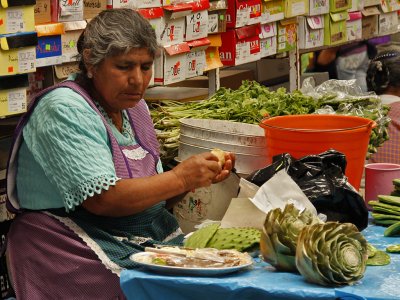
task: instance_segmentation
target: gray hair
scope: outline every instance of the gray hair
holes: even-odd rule
[[[388,87],[400,87],[400,47],[398,43],[392,43],[394,42],[377,46],[378,54],[371,61],[368,68],[367,73],[366,81],[367,81],[368,90],[376,92],[379,95],[384,93]]]
[[[159,53],[159,47],[154,30],[146,19],[137,12],[131,9],[125,8],[119,9],[109,9],[101,12],[87,24],[86,28],[79,38],[77,46],[78,50],[78,61],[80,61],[80,68],[83,73],[86,73],[85,63],[95,66],[102,62],[107,57],[128,53],[130,50],[144,48],[148,50],[150,55],[154,57]],[[85,49],[90,49],[90,57],[84,62],[83,53]]]

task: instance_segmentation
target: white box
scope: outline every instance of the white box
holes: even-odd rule
[[[78,54],[77,47],[77,42],[81,34],[86,27],[87,24],[86,21],[75,21],[71,22],[64,22],[64,27],[65,33],[61,35],[62,51],[62,62],[69,62],[76,61],[76,57],[74,57]]]
[[[126,8],[137,9],[146,8],[161,7],[162,5],[160,0],[111,0],[112,9],[113,8]]]
[[[329,13],[329,0],[309,0],[309,10],[308,15],[312,16],[316,15],[320,15],[324,14]]]
[[[201,39],[189,42],[188,43],[190,50],[187,54],[186,63],[186,78],[189,78],[198,76],[203,75],[203,73],[206,68],[206,55],[205,51],[211,43],[208,38]]]
[[[186,78],[186,54],[190,52],[190,48],[186,42],[182,43],[164,47],[164,50],[160,56],[156,58],[154,65],[155,66],[154,75],[154,83],[158,85],[165,85],[181,81]]]
[[[298,31],[299,49],[306,49],[318,47],[323,46],[324,42],[324,19],[321,15],[319,16],[299,17],[299,26]]]
[[[270,56],[276,54],[277,50],[277,27],[276,22],[271,22],[273,23],[261,24],[260,43],[260,55],[261,57],[265,57]]]
[[[394,11],[386,13],[381,13],[379,16],[379,35],[383,35],[396,33],[398,30],[398,25],[399,23],[398,18],[397,11]]]
[[[359,10],[358,12],[349,12],[349,17],[346,23],[347,35],[347,40],[350,41],[357,40],[362,38],[362,14]]]
[[[193,13],[187,16],[186,17],[185,41],[190,41],[198,39],[207,37],[208,33],[208,11],[206,10],[202,10]]]

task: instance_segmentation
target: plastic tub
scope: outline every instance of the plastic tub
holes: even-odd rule
[[[378,200],[377,197],[379,195],[389,195],[394,190],[393,179],[400,179],[400,164],[384,163],[372,163],[365,165],[365,201],[369,209],[368,202],[371,200]]]
[[[283,153],[289,153],[295,158],[300,158],[307,155],[314,154],[319,154],[330,149],[334,149],[346,155],[347,165],[345,173],[353,187],[358,190],[360,186],[370,136],[372,128],[376,126],[375,121],[369,119],[354,116],[334,115],[289,115],[269,118],[262,120],[260,126],[264,128],[266,139],[268,163],[271,163],[273,156]]]

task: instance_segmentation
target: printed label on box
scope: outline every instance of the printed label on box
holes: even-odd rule
[[[83,20],[83,1],[81,0],[58,0],[60,6],[59,21],[66,21]]]
[[[25,87],[20,89],[15,89],[11,90],[8,94],[8,111],[11,113],[15,113],[26,110],[26,91]]]
[[[261,57],[265,57],[270,56],[276,54],[277,49],[276,46],[276,38],[274,35],[273,37],[262,39],[260,41],[260,45]]]
[[[304,14],[306,11],[306,7],[304,1],[299,1],[301,2],[296,2],[292,4],[292,15],[295,16]]]
[[[25,31],[25,25],[23,17],[23,10],[21,9],[16,9],[8,8],[6,11],[6,17],[7,15],[6,23],[6,27],[7,33],[12,33],[21,32]]]
[[[236,23],[235,27],[241,27],[246,26],[250,18],[250,7],[246,7],[244,8],[238,9],[236,12]]]
[[[22,73],[33,72],[36,68],[36,53],[34,48],[30,48],[32,49],[23,49],[18,51],[18,64],[19,72]]]
[[[186,41],[189,41],[198,39],[206,37],[208,33],[208,12],[206,11],[200,11],[186,16]]]

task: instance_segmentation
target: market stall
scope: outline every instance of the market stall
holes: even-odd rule
[[[399,275],[400,271],[400,254],[391,254],[391,264],[384,266],[368,266],[363,279],[354,285],[337,288],[329,288],[307,283],[301,275],[287,272],[277,272],[272,266],[255,257],[253,267],[239,272],[223,276],[181,276],[177,274],[166,274],[150,272],[144,268],[133,270],[126,270],[121,273],[121,285],[128,299],[234,299],[371,299],[380,300],[400,299],[398,288],[400,281]],[[373,244],[379,249],[385,249],[388,245],[400,243],[400,237],[383,237],[384,227],[377,226],[371,224],[362,232],[368,241]]]

